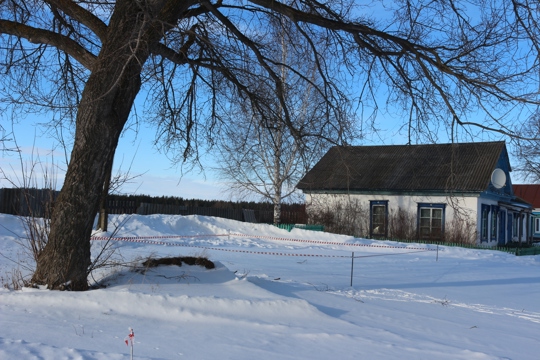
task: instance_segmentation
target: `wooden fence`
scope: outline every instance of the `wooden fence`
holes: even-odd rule
[[[108,207],[109,214],[138,214],[142,215],[159,214],[188,215],[199,215],[219,217],[241,221],[264,223],[273,223],[273,211],[252,209],[237,209],[229,207],[202,207],[141,202],[137,205],[136,200],[108,200]],[[0,190],[0,213],[25,216],[45,217],[49,215],[48,211],[60,192],[46,189],[37,189],[5,188]],[[297,211],[282,211],[281,218],[281,223],[296,224],[303,224],[307,223],[307,215],[304,208]]]
[[[218,217],[241,221],[263,223],[273,223],[273,211],[266,210],[248,209],[219,208],[209,207],[197,207],[161,204],[145,203],[141,203],[134,213],[142,215],[159,214],[197,215],[210,216]],[[305,224],[307,221],[307,215],[304,209],[297,211],[282,211],[281,216],[281,223],[300,224]]]
[[[108,210],[109,214],[130,214],[137,213],[137,206],[135,201],[133,200],[109,200],[107,203]]]
[[[212,216],[243,221],[243,214],[241,209],[239,210],[227,208],[196,207],[192,207],[180,205],[156,204],[152,203],[141,203],[134,213],[141,215],[160,214],[189,215],[197,215]]]
[[[0,213],[24,216],[46,217],[50,212],[50,207],[60,192],[46,189],[31,189],[5,188],[0,190]]]

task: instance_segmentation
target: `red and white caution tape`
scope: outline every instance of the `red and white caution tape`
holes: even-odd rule
[[[91,237],[91,240],[106,240],[141,243],[152,245],[173,246],[198,248],[210,250],[266,255],[297,257],[339,258],[351,258],[347,255],[304,254],[298,253],[287,253],[267,251],[260,251],[242,250],[211,247],[173,242],[156,241],[151,239],[155,239],[205,237],[228,236],[228,235],[196,235],[192,236],[188,235],[168,236],[129,237],[101,237],[97,236]],[[234,236],[261,238],[282,241],[288,241],[310,243],[324,245],[336,245],[372,247],[388,249],[415,250],[419,251],[409,251],[401,254],[430,251],[435,249],[388,246],[383,246],[364,244],[351,244],[310,240],[305,240],[285,238],[278,238],[266,236],[260,236],[240,234],[230,234],[230,236]],[[371,254],[373,255],[355,256],[356,258],[392,255],[399,255],[397,254]]]
[[[438,249],[401,246],[378,245],[355,243],[347,243],[313,240],[266,236],[262,235],[252,235],[237,233],[232,233],[230,234],[220,234],[186,235],[173,235],[151,236],[127,237],[105,237],[95,236],[91,237],[91,240],[108,240],[136,242],[167,245],[170,246],[190,246],[188,245],[179,245],[175,243],[157,242],[146,242],[146,240],[159,239],[193,238],[206,238],[231,236],[234,237],[243,237],[264,239],[276,241],[285,241],[307,243],[321,245],[347,246],[358,247],[366,247],[386,249],[418,250],[427,251],[436,251]]]
[[[420,248],[399,246],[377,245],[368,244],[352,243],[345,243],[325,241],[311,240],[302,239],[286,238],[275,237],[259,235],[251,235],[236,233],[231,233],[230,236],[258,238],[279,241],[287,241],[296,242],[309,243],[323,245],[353,246],[358,247],[369,247],[391,249],[416,250],[435,251],[437,249],[424,248]]]

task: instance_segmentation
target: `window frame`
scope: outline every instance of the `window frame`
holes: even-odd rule
[[[369,230],[371,238],[387,238],[388,236],[388,200],[370,200],[370,226]],[[383,232],[375,233],[374,230],[374,216],[379,214],[374,213],[374,207],[384,207],[384,228]]]
[[[417,203],[417,235],[419,240],[434,240],[443,241],[445,233],[445,216],[446,204],[434,203]],[[429,225],[430,233],[430,237],[423,237],[421,230],[421,218],[421,209],[430,209],[430,227]],[[431,235],[433,232],[433,210],[441,210],[441,215],[440,236],[435,237]]]

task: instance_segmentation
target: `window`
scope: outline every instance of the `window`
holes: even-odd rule
[[[388,200],[384,201],[370,201],[370,233],[371,237],[387,237],[388,211]]]
[[[419,238],[423,240],[442,240],[444,233],[444,222],[445,204],[426,204],[418,203],[418,226]]]
[[[514,239],[517,239],[519,235],[519,215],[518,213],[514,213],[513,216],[513,222],[512,227],[513,231],[512,235]]]
[[[489,218],[490,207],[488,205],[482,204],[481,207],[481,241],[488,241]]]
[[[536,233],[540,233],[540,218],[535,218],[534,221],[535,226],[534,227],[534,232]]]

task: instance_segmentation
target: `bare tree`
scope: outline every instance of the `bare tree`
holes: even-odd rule
[[[227,127],[222,130],[221,139],[216,152],[218,156],[216,170],[219,176],[226,181],[230,194],[242,198],[255,195],[272,203],[274,207],[274,224],[280,223],[281,215],[281,205],[284,200],[294,195],[296,184],[322,154],[328,143],[320,138],[305,138],[303,142],[296,140],[287,128],[280,121],[263,121],[257,117],[247,118],[248,114],[240,114],[236,120],[231,120]]]
[[[325,126],[326,119],[331,118],[336,115],[347,117],[347,110],[327,107],[324,97],[316,88],[321,79],[312,63],[304,63],[303,58],[310,45],[302,40],[301,34],[297,33],[293,23],[281,15],[267,28],[268,48],[275,52],[274,58],[281,60],[274,70],[280,76],[281,86],[279,90],[283,95],[289,114],[290,121],[295,129],[301,129],[305,136],[301,138],[296,137],[291,128],[285,125],[283,107],[272,83],[251,82],[247,84],[256,90],[265,103],[265,107],[261,109],[256,103],[233,96],[229,99],[231,107],[217,137],[216,149],[217,165],[215,169],[220,177],[227,182],[229,194],[241,198],[254,195],[272,203],[274,207],[273,224],[279,224],[281,217],[281,203],[296,193],[295,187],[298,182],[327,149],[333,139],[344,138],[335,132],[335,128]],[[347,122],[335,119],[333,122],[342,124],[341,132],[350,132]],[[303,69],[302,77],[290,70],[291,67]],[[286,41],[287,37],[300,39],[293,46]],[[311,69],[304,67],[312,65]]]
[[[540,182],[540,113],[535,116],[530,118],[528,122],[522,127],[521,131],[522,137],[516,139],[514,155],[517,157],[518,165],[516,169],[522,173],[526,179],[528,179],[534,182]]]
[[[15,145],[15,147],[8,144],[13,143],[14,140],[12,132],[8,132],[2,125],[0,122],[0,152],[6,153],[13,152],[17,152],[18,150]]]
[[[342,95],[358,102],[361,111],[378,108],[381,95],[409,115],[404,122],[412,134],[429,134],[433,126],[445,126],[451,134],[460,126],[476,126],[512,136],[513,111],[530,112],[529,107],[538,103],[537,81],[533,74],[538,74],[538,3],[526,0],[501,1],[497,0],[403,0],[392,2],[389,12],[374,0],[366,3],[380,5],[376,9],[355,1],[277,0],[188,0],[184,1],[170,0],[5,0],[0,2],[1,103],[32,111],[41,108],[51,109],[75,124],[74,141],[63,186],[53,211],[48,242],[38,260],[33,282],[55,289],[86,290],[90,255],[89,238],[108,167],[112,160],[120,135],[128,120],[136,97],[143,89],[147,102],[147,118],[155,122],[158,143],[179,155],[178,160],[196,159],[199,146],[213,139],[219,123],[228,109],[226,91],[253,104],[260,115],[274,111],[251,83],[271,84],[282,111],[280,119],[297,140],[309,135],[294,125],[278,70],[281,61],[269,49],[265,31],[276,16],[286,16],[309,46],[303,59],[314,66],[322,81],[313,86],[323,97],[330,113],[338,111]],[[322,124],[341,130],[340,116],[327,116]],[[308,83],[304,68],[284,65]],[[295,44],[298,39],[287,37],[286,41]]]

